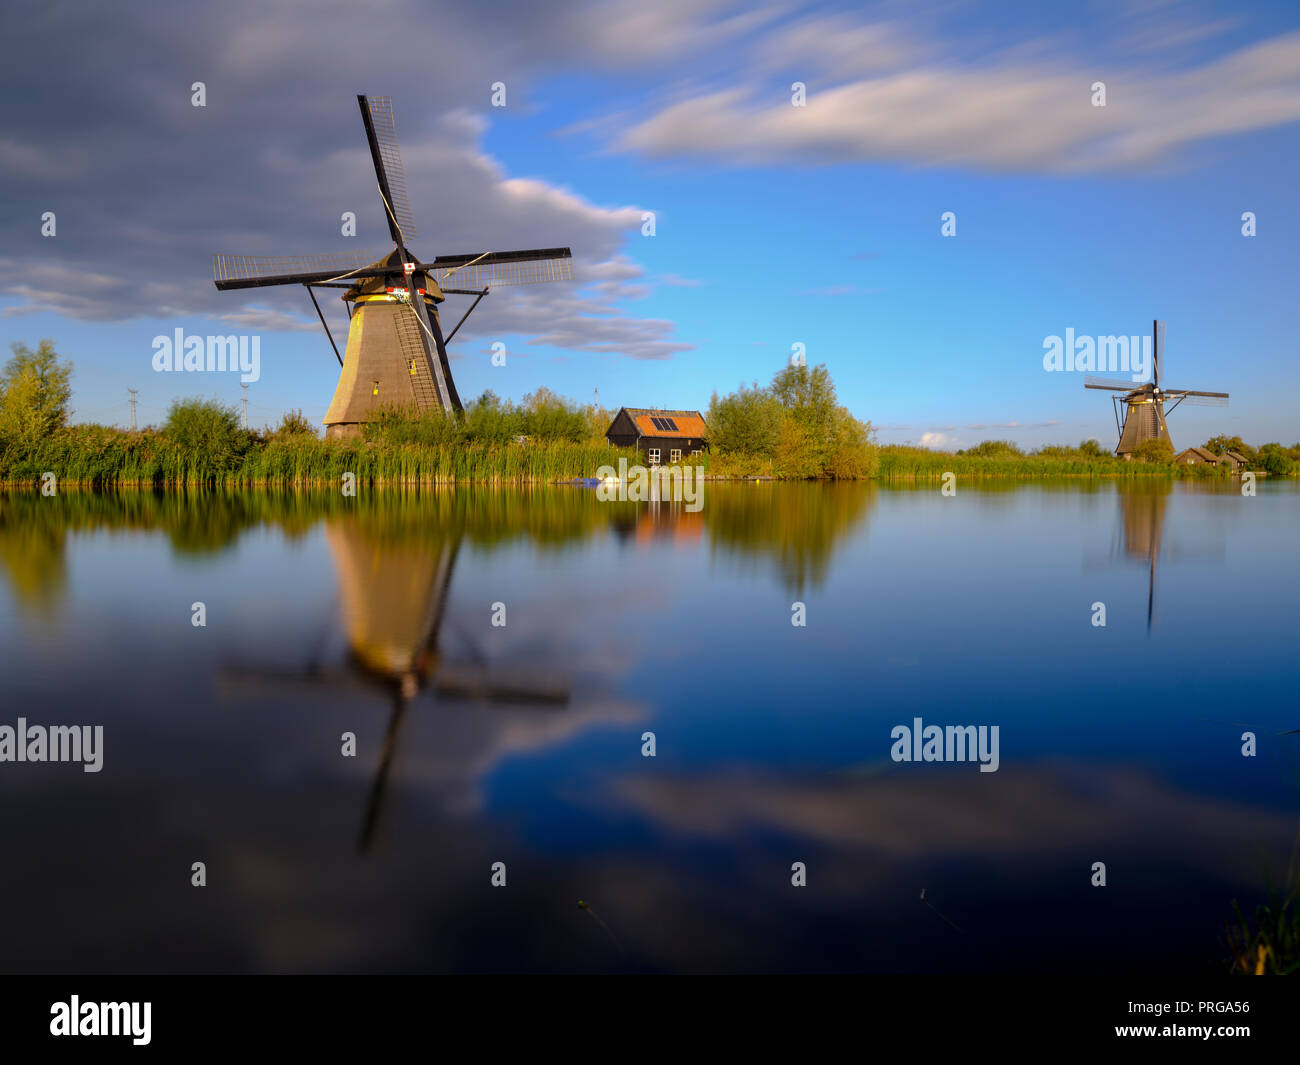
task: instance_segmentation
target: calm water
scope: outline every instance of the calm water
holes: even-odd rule
[[[0,763],[5,971],[817,970],[950,971],[992,970],[1223,971],[1222,931],[1235,897],[1252,906],[1283,870],[1300,824],[1300,769],[1296,683],[1299,492],[1295,483],[1263,483],[1253,499],[1226,485],[960,487],[957,496],[856,485],[709,485],[698,514],[667,504],[607,504],[580,488],[339,496],[0,495],[1,723],[104,725],[102,772],[65,764]],[[999,726],[1000,768],[891,761],[891,729],[919,717],[927,724]],[[1258,757],[1241,757],[1245,725],[1258,734]],[[807,887],[791,886],[791,863],[806,862]],[[206,862],[207,887],[191,887],[193,862]],[[492,863],[506,863],[506,887],[490,885]],[[1089,884],[1096,861],[1106,862],[1107,887]],[[641,756],[644,732],[655,733],[657,757]],[[1092,603],[1106,604],[1106,627],[1092,626]],[[791,625],[793,603],[805,604],[806,627]],[[346,732],[356,734],[356,757],[341,755]]]

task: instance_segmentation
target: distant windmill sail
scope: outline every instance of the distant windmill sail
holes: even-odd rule
[[[390,252],[338,252],[293,256],[216,255],[213,259],[213,283],[222,291],[295,284],[346,289],[343,298],[350,306],[348,338],[335,394],[324,419],[328,436],[348,436],[387,407],[408,407],[421,411],[439,406],[444,412],[463,409],[452,375],[438,308],[447,295],[474,295],[474,301],[451,332],[452,337],[491,288],[574,279],[572,252],[568,247],[481,252],[422,260],[408,250],[408,240],[418,235],[408,193],[390,97],[357,96],[386,225],[395,248]]]

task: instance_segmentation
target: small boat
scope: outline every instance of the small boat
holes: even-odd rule
[[[568,481],[556,482],[562,484],[569,484],[580,487],[597,488],[603,484],[608,485],[616,485],[621,482],[618,477],[612,476],[603,478],[595,477],[576,477]]]

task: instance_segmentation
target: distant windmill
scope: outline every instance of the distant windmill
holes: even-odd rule
[[[1136,388],[1129,384],[1119,384],[1113,379],[1090,376],[1085,378],[1085,388],[1125,392],[1123,396],[1112,397],[1119,436],[1116,454],[1127,456],[1146,440],[1159,439],[1172,443],[1165,416],[1182,403],[1206,406],[1227,406],[1229,393],[1160,388],[1159,382],[1165,322],[1153,321],[1153,380]],[[1119,409],[1121,401],[1124,405],[1124,416],[1121,424]]]
[[[446,412],[463,409],[452,378],[446,345],[492,286],[573,279],[572,253],[568,247],[439,256],[424,262],[408,250],[407,241],[418,234],[408,198],[395,131],[391,98],[357,96],[387,222],[395,248],[391,253],[359,252],[293,256],[213,255],[214,282],[219,291],[302,283],[307,288],[343,371],[324,421],[329,437],[350,435],[385,407],[440,408]],[[350,323],[345,355],[340,357],[312,288],[344,288]],[[448,293],[477,297],[445,339],[437,308]],[[453,275],[467,286],[463,288],[441,287]]]

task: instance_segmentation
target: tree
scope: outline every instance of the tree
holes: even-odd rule
[[[502,400],[491,390],[486,390],[467,406],[465,413],[466,424],[470,440],[491,445],[505,445],[523,433],[521,416],[508,404],[503,404]]]
[[[1014,442],[1005,440],[985,440],[968,449],[957,453],[982,458],[1014,458],[1023,456],[1023,452]]]
[[[1256,452],[1252,447],[1244,442],[1240,436],[1228,436],[1221,433],[1207,441],[1205,445],[1206,449],[1217,455],[1221,455],[1229,451],[1236,451],[1252,463],[1256,460]]]
[[[274,436],[284,438],[308,435],[313,437],[317,435],[316,428],[300,409],[283,413],[280,426],[274,431]]]
[[[579,442],[587,436],[587,422],[583,415],[573,408],[572,404],[544,386],[539,386],[537,390],[524,396],[521,410],[523,435],[536,440]]]
[[[1135,447],[1131,453],[1133,460],[1149,463],[1171,463],[1174,456],[1173,446],[1168,439],[1151,438],[1143,441]]]
[[[805,366],[787,366],[776,374],[769,388],[741,386],[735,393],[721,398],[714,392],[707,418],[710,447],[720,453],[730,452],[770,460],[777,475],[789,478],[855,478],[873,475],[877,459],[870,423],[857,420],[846,408],[838,405],[835,388],[825,365],[810,369]]]
[[[803,365],[789,365],[775,375],[769,391],[783,408],[787,417],[795,422],[802,431],[804,445],[810,452],[806,460],[819,470],[826,466],[834,446],[834,421],[838,406],[836,392],[825,364],[813,368]]]
[[[708,445],[721,453],[732,452],[754,457],[771,458],[775,451],[781,430],[782,414],[780,405],[770,394],[755,383],[752,388],[741,386],[736,392],[721,398],[714,392],[711,399],[707,417]]]
[[[1272,442],[1263,445],[1258,449],[1257,461],[1264,471],[1271,476],[1287,476],[1291,474],[1295,466],[1295,462],[1285,448],[1280,443]]]
[[[71,394],[70,380],[73,367],[60,359],[50,339],[42,339],[35,352],[20,342],[12,344],[13,355],[0,374],[0,434],[21,446],[29,447],[65,426],[69,412],[67,407]]]
[[[163,431],[175,450],[180,465],[179,474],[214,475],[232,468],[246,448],[247,436],[239,427],[239,417],[234,407],[211,401],[194,398],[173,401]]]
[[[805,365],[789,365],[775,375],[769,391],[787,411],[801,415],[800,419],[805,425],[825,424],[830,418],[837,405],[836,392],[826,365],[820,365],[812,369]]]

